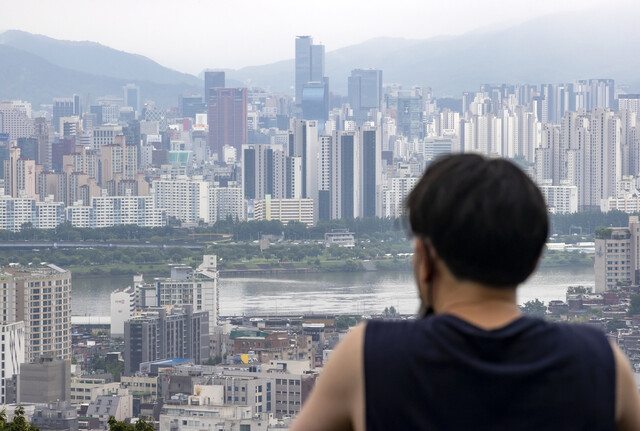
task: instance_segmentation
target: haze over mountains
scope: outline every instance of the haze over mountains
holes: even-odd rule
[[[397,83],[407,87],[414,85],[430,85],[436,96],[460,97],[462,91],[475,91],[482,83],[557,83],[589,78],[613,78],[628,91],[640,91],[640,56],[635,55],[640,39],[632,13],[624,14],[590,12],[541,17],[513,27],[424,40],[410,40],[394,38],[380,38],[328,52],[326,56],[326,70],[332,93],[347,95],[347,78],[353,68],[382,68],[384,83]],[[202,80],[196,76],[169,69],[146,57],[117,50],[92,42],[63,41],[19,31],[13,30],[0,34],[0,99],[8,98],[29,100],[36,106],[42,103],[51,103],[52,97],[67,97],[74,93],[83,94],[91,93],[92,98],[108,94],[121,96],[123,84],[133,82],[140,86],[143,100],[153,100],[165,107],[177,105],[179,93],[202,93]],[[274,92],[293,93],[294,63],[292,59],[269,64],[227,71],[228,86],[262,87]],[[291,45],[283,48],[294,54],[294,39]],[[223,66],[212,64],[212,68]]]

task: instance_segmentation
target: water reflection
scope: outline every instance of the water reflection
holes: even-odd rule
[[[220,311],[222,315],[235,315],[317,313],[348,313],[367,314],[380,313],[387,307],[393,306],[402,313],[414,313],[418,308],[418,299],[412,272],[359,272],[351,273],[293,274],[289,276],[241,278],[221,278],[220,283]],[[566,288],[571,285],[594,286],[593,268],[541,269],[519,289],[518,299],[519,303],[538,298],[546,303],[555,299],[565,300]],[[73,315],[109,315],[109,297],[112,290],[131,285],[132,278],[127,275],[101,278],[73,277]]]

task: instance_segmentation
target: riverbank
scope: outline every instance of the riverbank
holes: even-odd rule
[[[219,268],[220,277],[277,276],[287,274],[373,272],[412,271],[411,257],[401,259],[385,259],[361,261],[357,260],[335,261],[320,261],[288,263],[243,262],[227,264],[225,268]],[[170,275],[170,268],[168,263],[154,263],[146,264],[124,263],[117,264],[78,266],[73,265],[65,267],[75,275],[91,277],[133,275],[137,273],[148,274],[153,274],[158,277],[166,277]],[[553,255],[544,257],[540,263],[540,268],[550,269],[575,268],[586,268],[593,267],[593,257],[588,255],[576,256],[561,256]],[[183,263],[194,265],[190,262]]]

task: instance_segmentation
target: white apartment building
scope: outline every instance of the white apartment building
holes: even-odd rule
[[[410,192],[421,178],[418,177],[392,177],[387,179],[382,195],[383,217],[398,218],[402,216],[404,212],[404,201]]]
[[[615,210],[625,212],[631,214],[640,212],[640,195],[636,194],[632,194],[621,197],[611,197],[606,199],[602,199],[600,208],[602,212],[607,212]]]
[[[539,187],[544,197],[547,204],[548,212],[556,214],[566,214],[578,212],[578,189],[576,186],[564,185],[557,186],[549,185],[543,185]]]
[[[19,374],[19,365],[25,362],[25,325],[23,321],[0,324],[0,331],[1,337],[0,346],[1,350],[0,369],[0,404],[6,404],[6,395],[7,382],[15,375]],[[7,305],[3,302],[3,308]]]
[[[167,217],[178,219],[184,224],[191,225],[197,225],[201,219],[205,223],[210,223],[209,208],[209,184],[200,178],[187,179],[185,176],[174,180],[170,179],[155,180],[152,184],[153,194],[155,204],[155,208],[165,210]]]
[[[25,137],[30,137],[34,135],[34,126],[30,117],[31,115],[31,103],[20,101],[2,101],[0,104],[0,133],[9,133],[9,140],[14,140]]]
[[[60,202],[54,202],[53,195],[49,195],[44,201],[35,202],[35,211],[33,224],[35,228],[42,229],[53,229],[65,221],[65,210],[64,203]]]
[[[209,189],[208,203],[209,209],[209,223],[213,223],[230,218],[234,220],[245,220],[244,207],[244,200],[242,194],[242,188],[233,186],[225,187],[218,187],[210,184]]]
[[[91,227],[97,228],[125,224],[133,224],[145,227],[161,227],[166,225],[166,215],[164,211],[154,207],[154,201],[152,196],[108,196],[104,195],[90,199],[93,212]]]
[[[66,220],[70,223],[75,227],[82,228],[91,228],[93,210],[91,206],[84,206],[81,201],[75,201],[72,206],[68,206],[65,210],[66,214]]]
[[[215,255],[204,255],[202,264],[194,271],[191,267],[184,265],[175,265],[171,267],[171,274],[169,278],[158,278],[154,279],[158,301],[158,306],[184,305],[192,305],[194,312],[207,311],[209,316],[209,332],[213,334],[213,328],[218,325],[219,309],[219,299],[218,282],[217,259]]]
[[[167,217],[172,217],[187,225],[196,225],[200,222],[212,224],[220,220],[231,218],[235,220],[245,220],[243,192],[242,187],[231,183],[226,187],[221,187],[216,183],[204,182],[201,177],[189,178],[182,176],[175,179],[165,178],[153,181],[152,188],[152,193],[155,203],[155,208],[166,211]]]

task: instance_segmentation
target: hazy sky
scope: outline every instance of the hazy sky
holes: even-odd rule
[[[607,4],[609,9],[616,2],[597,0],[371,0],[327,0],[317,1],[295,0],[49,0],[0,0],[0,30],[17,29],[61,39],[94,41],[118,49],[147,56],[164,65],[185,72],[196,74],[206,68],[232,68],[269,63],[294,57],[294,35],[312,35],[316,42],[324,43],[328,51],[383,36],[417,39],[449,34],[460,34],[479,29],[508,26],[542,15],[559,12],[583,10]]]

